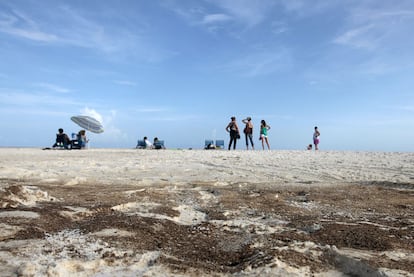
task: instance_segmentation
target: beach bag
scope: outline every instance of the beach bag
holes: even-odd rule
[[[252,128],[247,125],[246,126],[243,131],[245,134],[252,134]]]

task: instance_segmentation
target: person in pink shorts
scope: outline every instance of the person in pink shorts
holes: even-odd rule
[[[315,150],[316,150],[320,149],[318,147],[318,145],[320,141],[319,139],[320,133],[318,129],[319,128],[315,126],[314,128],[313,141],[313,142],[315,146]]]

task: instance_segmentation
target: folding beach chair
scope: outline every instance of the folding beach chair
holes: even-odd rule
[[[81,149],[82,147],[78,134],[74,133],[72,133],[71,145],[71,149]]]
[[[216,144],[215,144],[217,148],[222,149],[224,149],[224,140],[216,140]]]
[[[205,140],[205,144],[204,149],[213,149],[215,148],[214,141],[215,140]]]
[[[154,142],[154,149],[165,149],[164,142],[164,140],[156,140],[158,141]]]
[[[139,140],[138,139],[136,148],[139,149],[144,149],[146,148],[146,144],[144,140]]]

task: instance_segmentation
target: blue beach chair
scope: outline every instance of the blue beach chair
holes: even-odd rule
[[[144,140],[139,140],[138,139],[136,148],[139,149],[144,149],[146,148],[146,144]]]
[[[210,147],[214,147],[214,140],[205,140],[204,150],[205,149],[213,149]]]
[[[217,148],[222,149],[224,149],[224,140],[216,140],[216,144],[215,144]]]
[[[164,140],[156,140],[158,141],[154,142],[154,146],[153,144],[154,149],[165,149],[164,142]]]

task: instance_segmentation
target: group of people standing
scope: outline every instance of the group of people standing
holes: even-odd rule
[[[241,138],[239,128],[236,121],[236,117],[232,116],[230,123],[226,126],[226,131],[230,133],[230,141],[228,146],[228,150],[231,150],[232,145],[234,150],[236,149],[237,139]],[[246,117],[248,118],[241,120],[245,125],[243,132],[245,135],[246,147],[248,151],[249,148],[249,140],[253,151],[254,150],[253,133],[253,124],[251,121],[251,117]],[[270,151],[270,145],[268,139],[268,131],[271,127],[267,124],[265,120],[261,120],[260,131],[260,135],[259,139],[261,140],[262,144],[262,149],[265,150],[265,143]]]
[[[226,130],[230,135],[230,142],[229,140],[228,150],[231,150],[232,146],[234,151],[236,148],[237,140],[241,138],[239,128],[235,116],[232,116],[229,124],[227,125]],[[254,150],[253,131],[253,124],[251,121],[251,117],[244,118],[242,121],[245,125],[243,132],[245,135],[246,149],[249,150],[249,140],[252,150]],[[268,150],[270,150],[270,146],[268,138],[268,132],[271,128],[266,122],[265,120],[261,120],[260,129],[260,135],[259,140],[261,140],[263,151],[265,148],[265,143]],[[320,133],[318,127],[314,127],[313,142],[315,146],[315,150],[318,150],[319,139]]]

